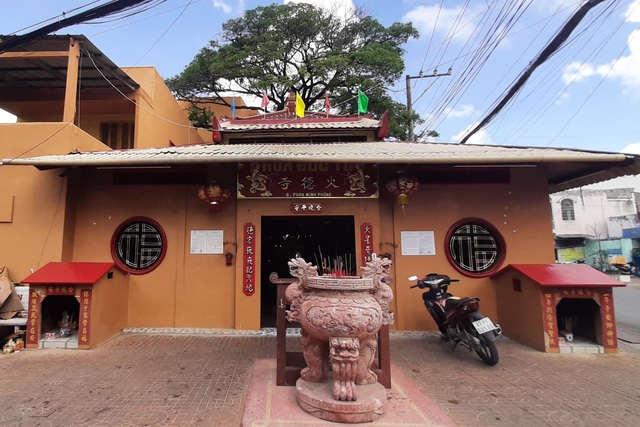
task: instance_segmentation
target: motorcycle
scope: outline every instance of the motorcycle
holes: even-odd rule
[[[476,297],[468,297],[462,298],[454,296],[448,292],[448,286],[453,282],[460,282],[456,279],[452,279],[446,275],[431,273],[420,279],[416,276],[409,277],[409,281],[418,281],[409,288],[427,289],[422,295],[423,302],[436,324],[443,338],[454,342],[453,351],[460,343],[470,351],[475,351],[488,366],[495,366],[499,360],[499,356],[495,341],[496,337],[502,333],[499,325],[492,322],[490,318],[480,314],[480,300]]]

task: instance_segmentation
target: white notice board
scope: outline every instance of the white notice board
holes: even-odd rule
[[[191,235],[190,254],[223,254],[223,230],[191,230]]]
[[[401,251],[402,255],[436,255],[434,233],[434,231],[401,231]]]

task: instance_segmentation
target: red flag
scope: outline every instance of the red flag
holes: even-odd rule
[[[219,122],[216,116],[214,115],[213,114],[212,121],[212,140],[213,144],[222,142],[222,137],[221,135]]]
[[[325,102],[326,116],[328,119],[330,112],[330,104],[328,95],[328,91],[326,91],[325,94]]]
[[[264,93],[262,99],[261,107],[266,111],[266,109],[269,103],[269,99],[266,93]]]

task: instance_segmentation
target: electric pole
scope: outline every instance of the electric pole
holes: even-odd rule
[[[452,76],[452,68],[449,68],[448,72],[444,73],[438,74],[437,69],[434,69],[433,74],[425,75],[422,71],[416,76],[406,75],[406,86],[407,100],[408,122],[408,140],[411,141],[414,139],[413,130],[412,109],[411,87],[410,82],[411,79],[429,78],[433,77],[448,76]]]

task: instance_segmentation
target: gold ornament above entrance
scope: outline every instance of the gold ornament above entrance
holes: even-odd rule
[[[375,165],[354,163],[336,163],[314,162],[308,163],[286,162],[255,162],[238,165],[238,198],[378,198],[378,173]]]

